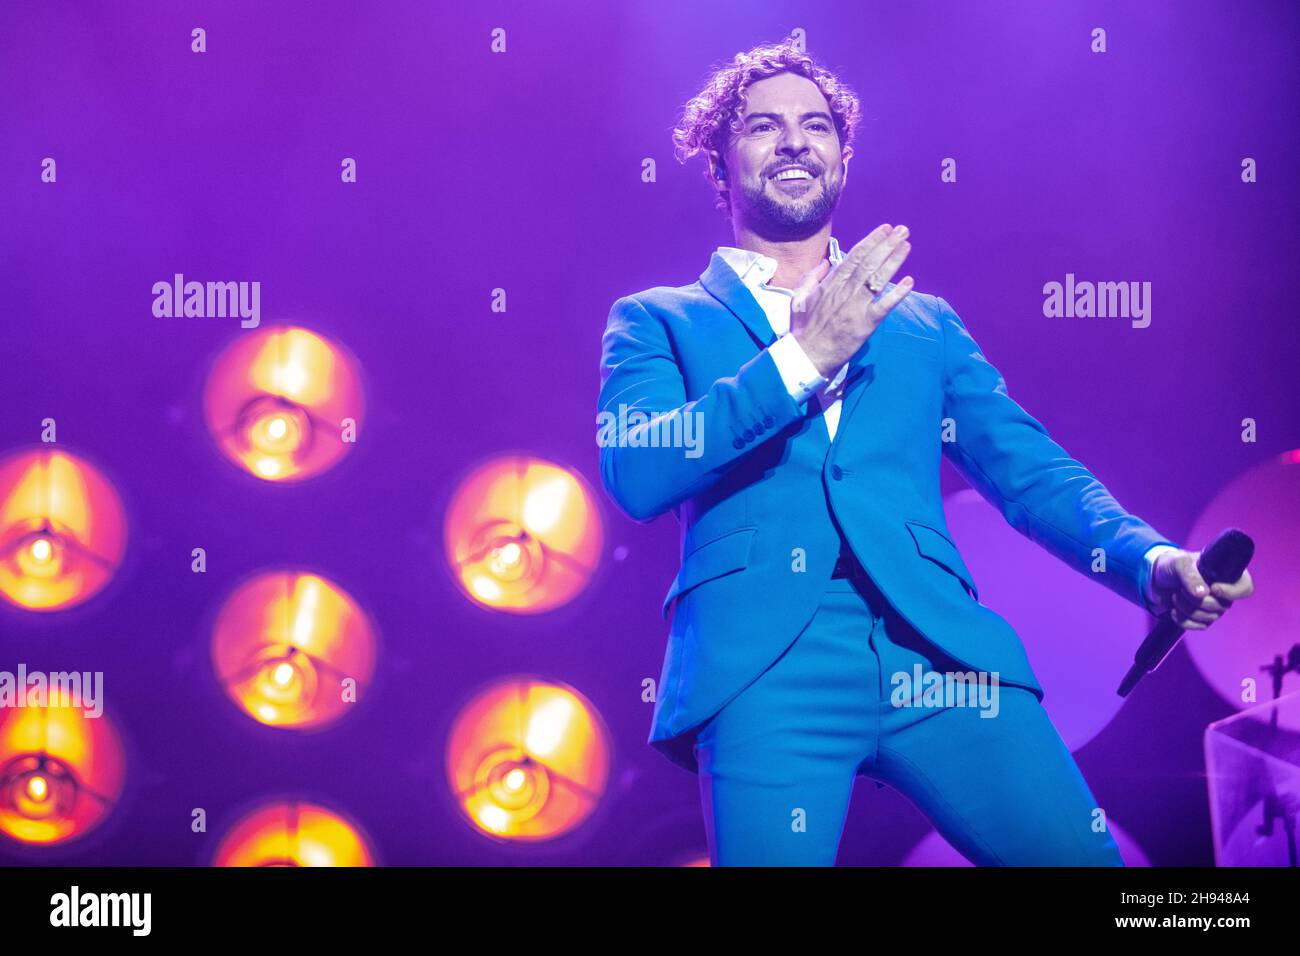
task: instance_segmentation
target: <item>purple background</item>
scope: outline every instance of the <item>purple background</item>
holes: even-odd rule
[[[658,676],[666,632],[657,609],[677,565],[674,519],[640,528],[608,508],[607,560],[595,585],[573,606],[535,619],[512,619],[471,608],[440,568],[441,507],[468,466],[503,449],[528,449],[597,477],[593,438],[600,335],[614,298],[651,286],[691,283],[730,236],[695,161],[683,168],[671,158],[670,128],[712,63],[802,26],[812,52],[859,90],[865,114],[834,232],[846,248],[881,221],[910,226],[917,287],[951,302],[1024,405],[1125,504],[1177,541],[1233,474],[1300,443],[1295,380],[1300,340],[1289,299],[1296,258],[1300,6],[1287,2],[791,4],[754,2],[482,3],[467,11],[433,3],[10,3],[0,9],[0,452],[37,441],[41,418],[56,417],[62,446],[101,464],[123,493],[131,520],[130,558],[114,588],[74,614],[0,616],[0,668],[106,670],[108,705],[129,745],[128,789],[111,820],[81,844],[31,855],[0,842],[0,860],[130,864],[204,863],[236,815],[263,796],[288,790],[323,799],[361,822],[384,863],[674,863],[704,850],[695,780],[649,749],[640,680]],[[237,319],[153,318],[151,285],[180,271],[194,280],[260,280],[264,323],[295,320],[344,342],[364,364],[370,412],[357,451],[332,473],[300,487],[271,487],[241,475],[217,456],[204,434],[198,397],[207,362],[240,332]],[[616,768],[601,814],[579,833],[546,847],[494,846],[462,824],[444,794],[440,744],[458,703],[484,680],[520,670],[571,682],[598,706],[614,735]],[[377,684],[352,716],[325,734],[295,736],[256,725],[227,704],[209,671],[207,625],[225,593],[248,573],[277,563],[314,566],[355,594],[377,621],[383,638]],[[1200,734],[1227,711],[1179,652],[1077,756],[1098,800],[1158,865],[1212,863]],[[860,783],[841,850],[841,863],[897,864],[930,827],[901,795]],[[1142,331],[1119,319],[1045,319],[1041,285],[1069,273],[1093,281],[1152,281],[1153,324]],[[208,549],[209,574],[190,574],[189,550]],[[190,833],[190,808],[208,809],[209,834]],[[941,158],[957,158],[959,183],[940,183]],[[339,182],[343,156],[357,158],[359,183]],[[1109,53],[1091,54],[1089,32],[1106,27]],[[189,52],[192,27],[207,28],[208,53]],[[1259,421],[1259,444],[1240,442],[1244,416]],[[507,28],[508,53],[491,54],[489,31]],[[58,184],[38,180],[44,156],[58,160]],[[1240,161],[1256,158],[1260,182],[1241,183]],[[492,288],[507,289],[509,312],[490,312]],[[657,160],[658,182],[640,182],[642,158]]]

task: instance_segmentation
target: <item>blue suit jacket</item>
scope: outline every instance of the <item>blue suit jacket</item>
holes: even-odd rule
[[[1153,544],[1173,544],[1124,508],[1009,395],[999,371],[985,359],[961,320],[944,299],[914,291],[889,314],[850,362],[837,434],[831,443],[816,402],[795,403],[765,349],[776,338],[760,305],[717,252],[698,282],[682,287],[656,287],[615,301],[603,339],[599,410],[617,419],[600,444],[602,485],[624,513],[642,523],[673,510],[680,523],[681,567],[663,603],[671,625],[649,742],[679,765],[696,771],[693,731],[775,661],[813,617],[840,550],[839,528],[862,565],[891,605],[918,632],[969,669],[999,673],[999,680],[1043,693],[1017,635],[1007,621],[979,602],[975,583],[947,529],[939,491],[941,453],[1021,532],[1064,561],[1144,607],[1145,553]],[[687,414],[701,427],[702,454],[650,438]],[[1105,571],[1091,572],[1095,548],[1105,549]]]

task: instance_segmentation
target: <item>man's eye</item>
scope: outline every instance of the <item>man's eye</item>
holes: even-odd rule
[[[823,122],[818,122],[813,124],[812,124],[814,128],[823,131],[828,131],[829,127]]]
[[[751,131],[756,132],[766,127],[772,127],[772,123],[767,122],[756,123],[752,128],[751,126]]]

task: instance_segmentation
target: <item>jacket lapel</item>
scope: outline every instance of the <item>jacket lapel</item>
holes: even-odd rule
[[[719,254],[715,252],[708,268],[700,277],[701,285],[730,311],[743,325],[759,348],[765,348],[773,343],[776,337],[768,318],[750,291],[739,279],[734,271]],[[801,433],[811,439],[812,447],[797,442],[796,447],[815,449],[812,453],[824,458],[830,440],[819,400],[814,396],[807,401]]]
[[[874,378],[873,361],[877,358],[872,349],[872,342],[875,338],[874,332],[864,346],[851,358],[845,380],[845,387],[842,399],[841,414],[836,437],[843,432],[854,411]],[[876,331],[892,325],[895,320],[895,311],[903,308],[905,304],[901,303],[882,320]],[[884,287],[886,292],[892,289],[895,284],[891,282]]]
[[[715,251],[707,269],[700,277],[701,285],[739,319],[758,344],[764,348],[775,342],[775,334],[767,317],[753,295],[719,253]]]
[[[752,294],[722,257],[715,250],[708,267],[700,277],[700,284],[730,311],[744,326],[760,348],[765,348],[775,341],[776,336],[766,315]],[[848,421],[873,379],[871,339],[850,360],[846,375],[839,422],[836,437],[844,434]],[[807,419],[822,418],[819,399],[809,399]],[[824,444],[830,442],[824,423],[818,422],[814,431]],[[893,282],[886,284],[886,290],[893,288]],[[882,325],[890,320],[888,315]]]
[[[873,377],[873,370],[871,366],[870,338],[865,347],[858,352],[850,361],[846,375],[839,422],[837,429],[837,436],[843,432],[854,410],[861,400]]]

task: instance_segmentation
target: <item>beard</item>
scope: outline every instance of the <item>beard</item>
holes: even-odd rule
[[[768,179],[764,178],[753,184],[745,184],[742,189],[748,224],[757,234],[774,241],[787,241],[805,238],[816,233],[831,217],[838,203],[843,183],[842,178],[820,180],[822,186],[813,196],[791,199],[774,196],[767,188]]]

